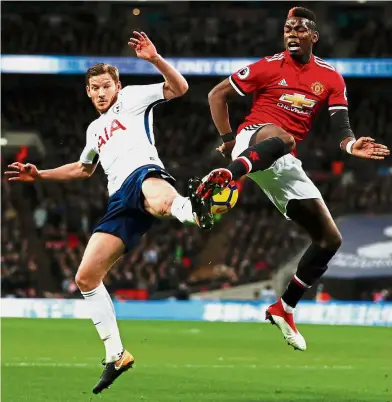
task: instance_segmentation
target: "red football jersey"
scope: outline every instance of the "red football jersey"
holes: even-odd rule
[[[311,128],[313,118],[321,108],[327,103],[330,111],[347,108],[346,86],[342,76],[334,67],[323,60],[313,55],[309,63],[303,65],[293,60],[288,52],[283,52],[270,57],[266,57],[240,70],[229,77],[230,82],[234,89],[241,95],[252,93],[254,97],[251,112],[239,127],[237,133],[246,127],[263,123],[272,123],[281,127],[294,136],[297,141],[302,141]]]

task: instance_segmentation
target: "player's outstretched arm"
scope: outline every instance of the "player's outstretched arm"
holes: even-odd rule
[[[345,83],[343,78],[339,73],[335,73],[334,78],[334,83],[328,99],[330,117],[331,121],[331,128],[334,134],[339,138],[340,144],[340,148],[344,151],[357,157],[367,159],[382,160],[391,154],[390,153],[389,149],[383,144],[376,143],[374,139],[370,137],[362,137],[356,139],[350,125],[347,102],[347,92]]]
[[[374,139],[370,137],[361,137],[356,139],[351,129],[347,109],[341,109],[337,111],[330,111],[331,115],[331,126],[333,131],[339,136],[340,142],[340,148],[348,153],[360,158],[381,160],[390,155],[389,149],[383,144],[376,143]]]
[[[128,44],[131,47],[135,50],[137,57],[150,62],[159,70],[166,80],[163,91],[165,99],[170,99],[182,96],[188,91],[188,83],[181,73],[172,66],[160,55],[158,53],[155,46],[145,33],[134,31],[133,33],[136,38],[130,38]]]
[[[9,181],[14,181],[31,182],[43,180],[62,181],[69,181],[79,179],[85,179],[91,177],[95,170],[97,164],[85,164],[81,162],[76,162],[64,165],[57,168],[45,170],[38,170],[36,166],[29,163],[25,164],[17,162],[8,165],[9,170],[4,173],[7,176]]]

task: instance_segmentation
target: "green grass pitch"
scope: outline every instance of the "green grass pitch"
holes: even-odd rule
[[[189,402],[214,401],[251,402],[255,401],[378,402],[392,401],[392,328],[385,328],[301,325],[300,329],[308,342],[307,352],[293,351],[284,341],[277,328],[270,325],[246,323],[169,322],[163,321],[121,321],[119,325],[125,346],[135,355],[136,363],[134,368],[120,377],[111,389],[98,396],[93,395],[91,390],[101,373],[100,359],[104,356],[103,347],[91,322],[83,320],[2,319],[2,402],[41,402],[140,401],[163,402],[170,401]]]

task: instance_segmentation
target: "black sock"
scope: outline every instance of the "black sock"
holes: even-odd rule
[[[279,137],[272,137],[249,147],[239,155],[239,157],[229,164],[227,168],[232,174],[233,180],[237,180],[247,173],[268,169],[276,160],[290,152],[290,146],[287,146],[285,142]]]
[[[311,286],[307,286],[302,284],[298,282],[296,276],[293,277],[293,278],[288,284],[281,298],[287,304],[291,307],[295,308],[298,302],[303,296],[306,291]]]
[[[312,243],[306,251],[299,262],[297,271],[292,280],[291,280],[281,298],[290,306],[294,308],[302,297],[307,289],[311,287],[315,281],[321,277],[327,269],[327,265],[338,250],[328,250]]]

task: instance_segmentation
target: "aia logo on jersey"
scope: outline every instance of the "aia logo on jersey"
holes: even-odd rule
[[[324,90],[324,87],[322,83],[318,81],[313,83],[312,82],[311,88],[312,92],[317,96],[322,94]]]
[[[99,136],[98,141],[98,151],[100,152],[102,147],[106,144],[117,130],[126,130],[126,127],[121,124],[117,119],[116,119],[111,122],[110,128],[105,127],[104,130],[104,134]]]
[[[250,68],[248,67],[246,67],[238,71],[237,75],[239,78],[239,79],[243,80],[247,78],[250,74]]]

